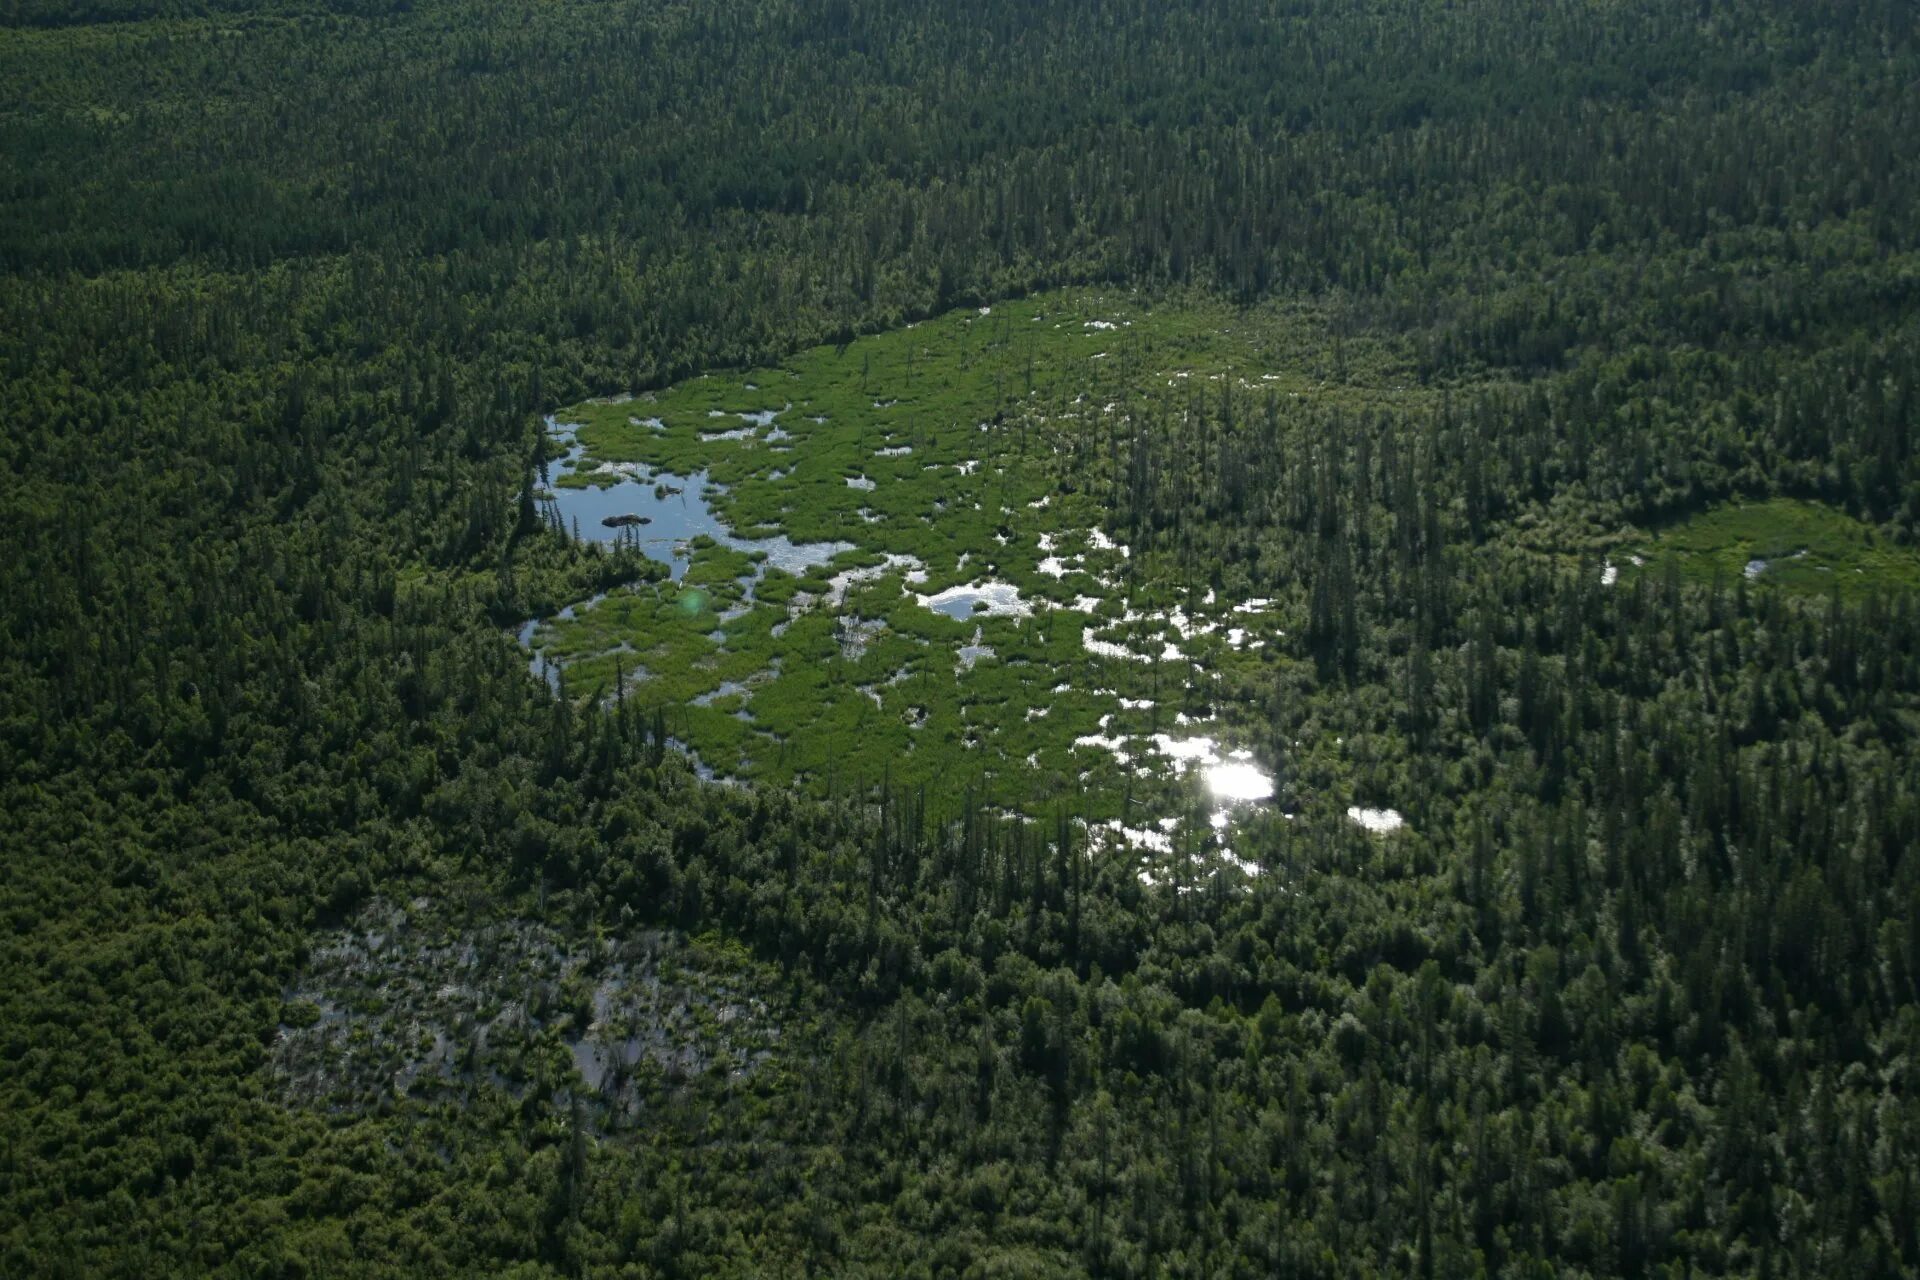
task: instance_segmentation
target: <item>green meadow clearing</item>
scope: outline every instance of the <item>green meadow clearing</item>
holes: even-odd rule
[[[1795,591],[1825,593],[1838,588],[1843,594],[1856,595],[1875,590],[1909,590],[1920,585],[1920,555],[1877,534],[1873,527],[1831,507],[1790,497],[1718,506],[1658,531],[1638,554],[1654,573],[1670,559],[1684,577],[1701,582],[1732,582],[1738,577]]]

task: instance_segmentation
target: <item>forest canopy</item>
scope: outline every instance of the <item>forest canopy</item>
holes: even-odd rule
[[[0,1012],[0,1270],[9,1274],[1044,1275],[1913,1275],[1920,1271],[1920,609],[1920,50],[1907,4],[1271,0],[898,2],[0,0]],[[697,466],[738,526],[855,548],[795,569],[710,536],[667,553],[550,515],[627,466],[675,500]],[[1176,727],[1263,769],[1272,793],[1213,829],[1194,775],[1165,767]],[[990,562],[1033,616],[928,612]],[[886,666],[921,642],[974,649],[893,688]],[[722,749],[751,786],[702,778]]]

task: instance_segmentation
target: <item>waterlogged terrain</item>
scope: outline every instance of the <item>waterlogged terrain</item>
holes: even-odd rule
[[[1252,750],[1253,692],[1290,664],[1291,604],[1235,567],[1134,550],[1132,531],[1112,526],[1111,442],[1140,423],[1237,397],[1272,420],[1302,396],[1406,397],[1393,376],[1330,385],[1317,328],[1277,315],[1261,327],[1228,310],[1135,307],[1125,298],[1057,294],[945,316],[875,337],[801,353],[782,367],[698,377],[657,393],[576,405],[554,415],[543,492],[549,521],[584,538],[628,541],[670,566],[670,579],[617,590],[522,630],[534,664],[571,698],[635,701],[718,776],[838,790],[917,786],[946,799],[965,793],[1040,820],[1062,804],[1086,818],[1089,844],[1138,856],[1146,881],[1192,859],[1257,872],[1233,853],[1236,828],[1290,818],[1287,761]]]
[[[1658,573],[1670,559],[1682,575],[1693,580],[1730,582],[1737,577],[1799,591],[1857,593],[1875,590],[1909,590],[1920,586],[1920,556],[1912,546],[1899,545],[1879,535],[1872,526],[1819,503],[1783,498],[1763,502],[1723,504],[1658,532],[1635,553],[1632,560]]]
[[[715,1072],[736,1079],[758,1070],[778,1049],[783,1028],[760,991],[774,989],[745,960],[659,931],[608,941],[568,939],[546,926],[526,921],[464,922],[442,906],[420,900],[406,906],[375,900],[338,932],[321,940],[289,998],[271,1055],[271,1080],[282,1097],[341,1110],[361,1110],[398,1096],[459,1097],[474,1089],[494,1089],[516,1099],[534,1091],[579,1090],[596,1122],[608,1128],[634,1118],[657,1091]]]

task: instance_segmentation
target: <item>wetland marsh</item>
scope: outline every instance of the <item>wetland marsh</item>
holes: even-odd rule
[[[1254,711],[1224,693],[1285,662],[1285,613],[1262,586],[1156,554],[1135,554],[1100,482],[1098,450],[1135,414],[1175,412],[1195,394],[1280,402],[1306,395],[1398,396],[1397,388],[1329,387],[1308,355],[1224,308],[1147,308],[1119,296],[1055,294],[947,315],[840,346],[803,351],[782,366],[703,375],[653,393],[581,403],[553,414],[540,492],[548,521],[587,540],[626,541],[669,566],[669,579],[619,589],[521,629],[534,663],[571,697],[636,700],[718,776],[834,792],[892,786],[971,794],[1033,817],[1066,800],[1090,821],[1090,842],[1126,845],[1141,856],[1224,852],[1232,825],[1268,820],[1284,761],[1256,759],[1241,725]]]

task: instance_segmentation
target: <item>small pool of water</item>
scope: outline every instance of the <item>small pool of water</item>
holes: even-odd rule
[[[1371,808],[1351,805],[1345,812],[1349,819],[1368,831],[1377,834],[1386,834],[1401,829],[1405,824],[1405,819],[1398,811],[1388,808]]]
[[[849,661],[856,661],[862,657],[874,639],[887,629],[885,621],[843,616],[836,620],[836,637],[843,658]]]
[[[924,582],[926,574],[923,563],[916,556],[900,554],[887,554],[879,564],[843,570],[828,580],[827,602],[836,608],[843,603],[849,589],[855,585],[876,580],[896,570],[904,570],[904,581],[909,584]]]
[[[1216,799],[1231,803],[1268,800],[1274,795],[1274,788],[1272,778],[1248,760],[1230,759],[1210,764],[1205,771],[1205,780],[1210,791]]]
[[[516,632],[516,637],[521,646],[529,650],[529,671],[537,677],[543,678],[554,693],[559,693],[561,686],[561,663],[548,657],[544,650],[533,648],[537,634],[544,621],[535,617],[520,625]],[[554,621],[568,621],[576,618],[578,610],[591,608],[606,598],[610,592],[602,592],[586,600],[567,605],[554,614]],[[625,650],[629,647],[623,642],[616,651]]]
[[[932,595],[915,596],[923,606],[962,622],[977,616],[1002,617],[1023,617],[1031,614],[1032,606],[1021,599],[1019,589],[1015,584],[993,581],[951,587]]]
[[[848,542],[794,543],[784,535],[768,538],[739,538],[712,509],[712,498],[725,491],[702,471],[684,477],[665,472],[624,476],[618,483],[582,488],[552,486],[546,505],[583,540],[632,545],[651,558],[667,565],[672,579],[682,579],[691,556],[690,541],[701,535],[739,551],[765,553],[767,565],[798,574],[854,547]],[[573,427],[548,419],[552,439],[566,447],[565,455],[549,464],[548,478],[554,479],[585,467],[584,446],[577,441]]]
[[[957,669],[961,671],[970,671],[980,659],[995,656],[995,648],[983,643],[983,630],[977,627],[970,643],[959,647],[957,651],[958,664]]]
[[[1203,735],[1175,736],[1157,732],[1146,737],[1157,753],[1169,762],[1177,776],[1197,774],[1211,801],[1207,820],[1208,842],[1215,853],[1246,870],[1247,866],[1227,847],[1229,829],[1237,816],[1274,798],[1275,786],[1272,775],[1255,761],[1252,751],[1242,748],[1223,750],[1215,738]],[[1110,751],[1123,767],[1133,759],[1122,736],[1105,736],[1108,717],[1102,719],[1102,734],[1079,738],[1074,745],[1102,747]],[[1173,830],[1176,823],[1165,828]]]
[[[1743,576],[1749,581],[1758,579],[1773,567],[1775,560],[1770,558],[1756,558],[1748,560],[1743,569]],[[1782,558],[1794,560],[1804,559],[1808,553],[1804,548]]]
[[[749,689],[746,684],[734,681],[724,681],[719,687],[695,696],[690,700],[692,705],[704,707],[712,705],[716,701],[724,698],[748,693]]]

